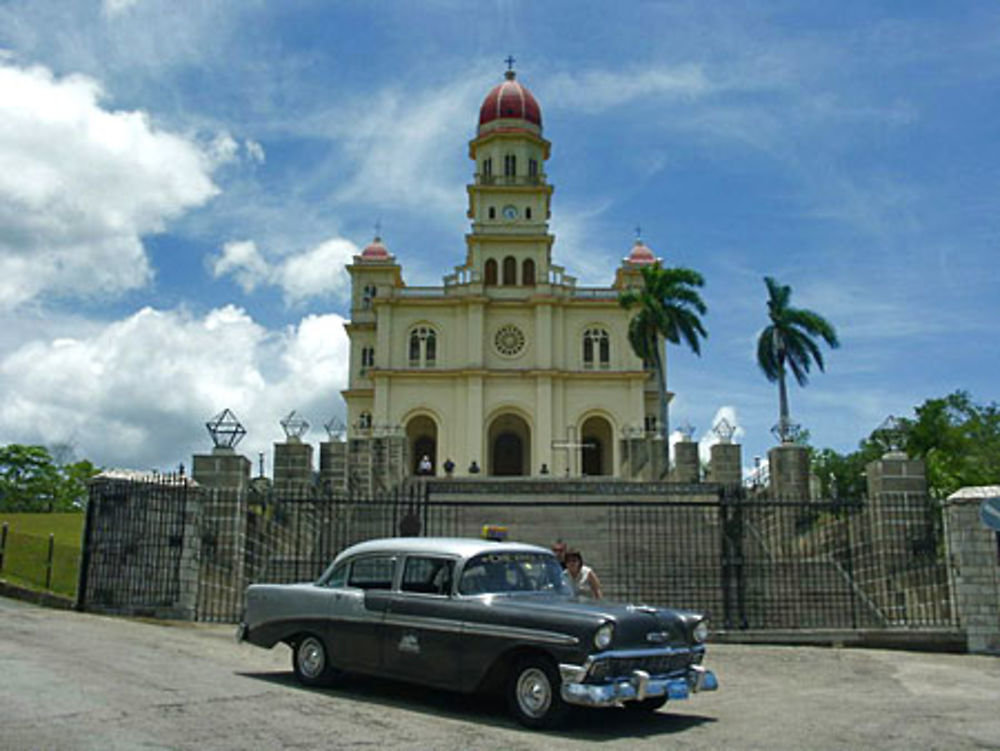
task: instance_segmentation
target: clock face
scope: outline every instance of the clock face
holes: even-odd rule
[[[505,219],[511,220],[517,218],[518,212],[516,207],[512,205],[508,205],[502,208],[502,212]]]

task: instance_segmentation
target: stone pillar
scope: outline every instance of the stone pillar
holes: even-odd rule
[[[953,584],[953,600],[960,626],[965,630],[969,652],[1000,654],[1000,534],[986,527],[979,518],[980,505],[986,497],[1000,497],[1000,486],[965,487],[949,497],[944,505],[946,550]]]
[[[274,481],[276,490],[300,490],[313,486],[313,468],[312,459],[313,447],[293,436],[283,443],[274,443]]]
[[[710,447],[710,459],[707,477],[707,481],[724,485],[740,485],[742,481],[741,446],[737,444],[727,443],[718,443]]]
[[[675,459],[675,466],[672,478],[674,482],[685,483],[697,483],[700,479],[700,470],[699,447],[698,443],[693,441],[679,441],[674,445]]]
[[[192,465],[192,477],[200,485],[211,488],[222,488],[244,492],[249,486],[250,480],[251,461],[242,455],[236,453],[233,448],[220,446],[214,448],[210,455],[194,455]]]
[[[773,500],[807,501],[810,497],[810,486],[809,482],[810,468],[808,449],[804,446],[792,443],[783,443],[770,449],[768,453],[770,485],[769,494]]]
[[[869,498],[875,500],[890,494],[913,493],[923,497],[927,494],[926,469],[923,460],[911,459],[903,452],[894,451],[885,454],[881,459],[866,465],[867,488]]]
[[[334,491],[346,489],[348,469],[347,465],[348,459],[347,452],[348,444],[344,441],[336,441],[332,440],[321,443],[319,448],[320,482],[322,488]]]

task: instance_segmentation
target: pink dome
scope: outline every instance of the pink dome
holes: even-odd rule
[[[376,236],[372,242],[362,251],[361,258],[364,260],[388,260],[390,257],[388,250],[382,242],[380,237]]]
[[[625,260],[632,265],[651,265],[656,263],[656,258],[653,253],[653,251],[640,240],[637,240],[629,255]]]
[[[541,128],[542,124],[541,111],[537,101],[528,89],[515,80],[516,73],[512,70],[508,70],[505,74],[506,80],[492,89],[485,98],[480,110],[479,123],[480,127],[499,119],[519,119],[527,121]]]

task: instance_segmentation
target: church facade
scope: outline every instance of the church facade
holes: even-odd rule
[[[632,351],[627,338],[629,315],[616,301],[621,291],[641,283],[640,268],[657,260],[640,240],[615,271],[609,287],[582,287],[553,260],[554,236],[548,231],[553,189],[545,170],[551,144],[543,137],[541,109],[531,92],[508,69],[505,80],[491,90],[482,103],[475,137],[468,146],[475,173],[467,188],[469,227],[465,262],[443,277],[441,287],[407,287],[401,266],[378,237],[347,267],[352,281],[351,320],[345,325],[351,342],[349,385],[342,393],[347,406],[348,443],[392,435],[404,441],[407,472],[443,475],[449,467],[455,476],[573,476],[648,477],[657,406],[655,379]]]

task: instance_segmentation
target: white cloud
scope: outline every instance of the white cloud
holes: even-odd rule
[[[593,113],[620,106],[636,100],[660,97],[698,97],[710,93],[714,88],[699,65],[686,64],[678,66],[625,71],[592,70],[581,73],[564,73],[554,76],[546,82],[544,99],[546,106],[570,108],[575,111]]]
[[[70,296],[112,295],[144,285],[153,275],[140,237],[163,230],[168,220],[209,200],[218,191],[210,178],[211,162],[190,140],[154,128],[144,112],[107,111],[98,104],[103,94],[97,81],[81,76],[56,77],[42,67],[20,68],[0,63],[0,182],[0,307],[11,309],[47,294]]]
[[[350,279],[345,267],[360,250],[353,242],[342,238],[333,238],[305,251],[287,257],[279,263],[269,264],[262,255],[253,241],[230,242],[223,246],[222,255],[209,259],[215,278],[231,275],[245,292],[250,292],[258,286],[265,283],[279,287],[283,292],[287,304],[293,305],[314,297],[332,296],[341,302],[349,299]]]
[[[253,241],[233,241],[225,244],[221,255],[211,260],[213,273],[216,278],[231,274],[244,292],[248,293],[253,291],[258,285],[267,280],[270,274],[270,268],[259,252],[256,245]]]
[[[139,0],[103,0],[103,9],[105,14],[110,17],[121,13],[138,4]]]
[[[347,381],[348,344],[342,318],[336,315],[310,316],[279,334],[269,333],[240,309],[228,305],[199,318],[182,311],[159,311],[148,308],[84,337],[37,341],[23,346],[0,361],[0,384],[6,397],[0,408],[0,440],[6,442],[75,443],[79,454],[103,465],[168,467],[210,447],[204,421],[225,408],[231,408],[248,429],[248,438],[240,448],[246,452],[269,451],[269,443],[282,437],[277,421],[294,408],[317,426],[341,409],[339,392]]]
[[[265,150],[260,143],[250,139],[246,139],[244,143],[244,147],[250,160],[251,161],[258,164],[264,164],[266,160]]]

